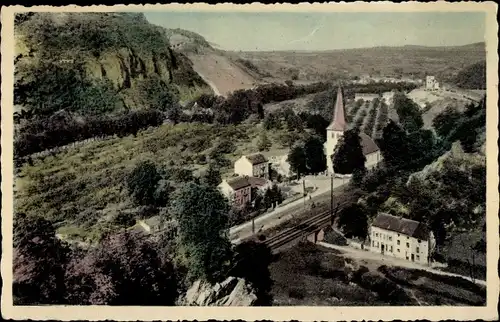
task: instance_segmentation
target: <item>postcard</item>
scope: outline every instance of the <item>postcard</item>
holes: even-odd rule
[[[216,4],[127,5],[78,7],[20,6],[2,7],[2,316],[9,319],[66,320],[305,320],[443,320],[498,319],[499,280],[497,270],[499,256],[498,185],[498,50],[496,3],[439,3],[390,3]]]

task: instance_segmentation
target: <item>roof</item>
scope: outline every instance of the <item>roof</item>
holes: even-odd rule
[[[247,178],[250,183],[250,185],[254,188],[265,186],[268,182],[266,179],[257,177],[249,177]]]
[[[267,158],[262,154],[260,153],[255,153],[257,154],[246,155],[245,157],[249,160],[252,165],[255,165],[263,163],[268,162]]]
[[[373,227],[377,227],[383,229],[392,231],[406,235],[415,238],[424,240],[428,240],[429,236],[429,231],[426,225],[416,221],[400,217],[393,216],[388,214],[379,214],[375,219],[372,224]]]
[[[237,190],[250,186],[251,184],[247,176],[240,176],[235,178],[227,180],[228,185],[234,190]]]
[[[332,121],[328,127],[326,128],[329,130],[341,131],[345,131],[347,127],[347,124],[345,118],[344,104],[343,99],[342,90],[340,86],[339,87],[337,93],[337,95],[333,113],[333,117]]]
[[[363,132],[362,131],[359,135],[361,139],[360,142],[362,147],[363,153],[365,156],[374,152],[379,151],[379,148],[373,139],[369,136]]]

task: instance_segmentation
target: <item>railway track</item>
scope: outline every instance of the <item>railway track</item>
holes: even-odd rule
[[[305,220],[293,227],[282,230],[281,232],[263,241],[262,243],[266,244],[271,250],[275,250],[285,245],[302,238],[306,237],[310,234],[324,227],[329,223],[331,219],[330,210],[324,211]],[[352,202],[348,200],[349,201],[344,201],[338,204],[336,211],[342,210],[345,206]]]

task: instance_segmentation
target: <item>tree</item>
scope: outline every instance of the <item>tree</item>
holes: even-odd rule
[[[410,145],[408,137],[405,131],[398,125],[394,121],[390,120],[389,122],[383,130],[382,137],[379,145],[380,145],[381,152],[384,159],[385,164],[390,167],[398,167],[404,165],[407,161],[409,156],[410,150]]]
[[[289,131],[299,131],[299,132],[303,130],[303,126],[301,118],[298,116],[292,111],[290,111],[292,112],[285,115],[285,120],[288,132]]]
[[[262,306],[272,304],[272,299],[271,290],[273,282],[270,275],[269,266],[272,261],[272,254],[270,250],[265,244],[250,241],[248,242],[244,242],[236,246],[234,252],[234,256],[232,260],[232,267],[229,273],[232,276],[244,278],[255,289],[257,297],[257,301],[256,305]]]
[[[432,124],[438,135],[443,138],[446,138],[453,129],[457,124],[461,117],[461,113],[458,112],[454,107],[448,106],[444,111],[440,113],[433,119]]]
[[[158,182],[160,181],[161,177],[154,163],[150,161],[145,161],[140,163],[139,163],[129,175],[127,178],[127,184],[129,191],[133,197],[136,202],[141,205],[155,205],[155,192],[157,188]]]
[[[423,125],[422,113],[419,106],[405,95],[404,93],[396,93],[394,96],[394,107],[398,115],[400,122],[402,126],[406,131],[411,132],[421,129]]]
[[[221,181],[221,176],[220,169],[212,162],[210,162],[208,168],[203,177],[203,178],[202,182],[210,186],[217,186],[222,180]]]
[[[275,113],[268,113],[264,118],[263,125],[266,130],[277,129],[281,129],[281,122],[280,120]]]
[[[181,247],[184,249],[185,255],[187,261],[186,265],[189,269],[189,278],[194,279],[199,278],[204,279],[210,282],[215,282],[225,277],[225,272],[231,252],[230,251],[231,245],[227,235],[229,206],[226,200],[216,188],[203,184],[188,183],[179,189],[177,196],[172,204],[172,213],[178,222]]]
[[[174,305],[177,297],[177,280],[173,265],[167,260],[159,256],[157,245],[138,233],[126,232],[107,236],[96,248],[91,248],[87,253],[80,257],[75,257],[68,266],[66,274],[66,283],[68,291],[68,303],[77,305]]]
[[[334,173],[345,174],[352,174],[356,169],[361,170],[365,169],[365,163],[366,159],[363,153],[361,145],[361,141],[358,128],[354,128],[346,131],[339,141],[332,157]]]
[[[362,239],[366,238],[368,231],[368,218],[365,211],[360,205],[356,204],[352,204],[342,210],[339,215],[339,225],[342,229],[347,238],[354,237],[358,237]]]
[[[307,157],[305,152],[303,146],[299,145],[295,145],[290,151],[287,159],[292,171],[296,173],[299,178],[302,174],[308,173],[307,172]]]
[[[322,172],[326,170],[326,158],[323,145],[321,139],[315,136],[310,136],[305,140],[304,147],[306,158],[306,162],[307,172],[315,174]]]
[[[271,189],[267,188],[264,193],[263,202],[265,208],[268,209],[268,208],[272,207],[274,202],[272,193]]]
[[[258,139],[257,146],[258,150],[261,151],[268,151],[271,146],[272,145],[265,131],[262,131]]]
[[[283,195],[282,195],[281,191],[275,183],[270,190],[271,194],[271,197],[273,201],[273,205],[277,205],[276,206],[282,203],[283,199]]]
[[[16,214],[14,224],[14,240],[13,275],[13,296],[15,305],[65,304],[65,298],[66,290],[64,280],[64,276],[65,268],[71,254],[69,248],[55,236],[55,232],[52,223],[42,218],[38,218],[28,217],[23,214]]]

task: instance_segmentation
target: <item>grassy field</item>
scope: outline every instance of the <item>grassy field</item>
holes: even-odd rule
[[[360,76],[364,74],[389,76],[412,75],[422,78],[427,74],[435,75],[441,79],[448,80],[456,76],[462,68],[472,63],[485,59],[485,49],[484,44],[475,44],[470,46],[452,47],[418,47],[414,46],[400,47],[384,47],[340,50],[317,52],[245,52],[239,53],[240,57],[248,60],[258,68],[267,71],[274,77],[285,79],[290,79],[290,75],[298,73],[298,80],[322,80],[336,76],[350,77],[355,75]]]
[[[60,221],[60,232],[69,234],[75,237],[96,238],[102,231],[119,229],[112,224],[111,220],[117,213],[134,209],[125,185],[125,178],[139,161],[151,160],[163,168],[181,167],[190,169],[196,175],[207,166],[208,154],[223,138],[233,143],[232,152],[224,155],[229,161],[222,172],[227,174],[232,171],[232,163],[244,153],[258,152],[256,146],[259,133],[263,131],[260,125],[246,124],[235,126],[224,126],[192,123],[194,124],[165,125],[140,132],[137,137],[113,138],[77,146],[61,152],[55,155],[36,160],[32,165],[25,164],[19,171],[15,183],[15,212],[23,212],[30,215],[39,215],[52,220]],[[266,133],[273,144],[272,148],[282,148],[279,142],[280,130]]]
[[[298,245],[278,255],[279,256],[270,266],[271,275],[274,282],[272,292],[274,299],[273,305],[282,306],[289,305],[312,306],[342,306],[346,305],[369,306],[402,305],[408,306],[429,305],[485,305],[486,300],[485,289],[468,281],[434,274],[423,271],[395,267],[391,268],[381,267],[381,262],[354,259],[344,256],[338,251],[307,243]]]

